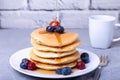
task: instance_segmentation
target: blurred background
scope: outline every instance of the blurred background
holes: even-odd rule
[[[44,26],[47,26],[50,21],[55,18],[58,13],[59,19],[59,20],[64,27],[67,28],[88,28],[88,18],[90,15],[101,14],[111,15],[116,17],[116,21],[119,22],[120,20],[120,0],[0,0],[0,28],[36,28]],[[57,2],[57,6],[56,4]]]

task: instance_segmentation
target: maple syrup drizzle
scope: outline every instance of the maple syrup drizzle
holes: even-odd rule
[[[62,41],[60,35],[60,33],[55,33],[56,38],[60,47],[62,46]]]
[[[57,63],[61,63],[61,59],[57,58],[55,58],[55,59]]]
[[[57,52],[54,52],[57,54],[58,58],[54,58],[54,59],[57,63],[61,63],[61,59],[59,58],[61,58],[61,54]]]
[[[48,70],[40,69],[36,69],[35,72],[46,74],[52,75],[57,73],[56,72],[55,70]],[[76,68],[73,68],[72,71],[75,72],[79,69]]]
[[[57,72],[48,70],[40,69],[36,69],[35,71],[39,73],[48,74],[57,74],[55,73]]]
[[[62,41],[60,36],[60,33],[54,33],[60,47],[62,46]],[[55,59],[58,63],[61,63],[61,59],[60,58],[57,58]],[[59,53],[58,53],[59,54]],[[60,55],[59,56],[60,56]]]
[[[62,41],[60,36],[60,33],[56,33],[56,32],[54,32],[56,38],[60,47],[62,46]],[[50,32],[47,32],[45,28],[41,29],[39,32],[40,32],[40,34],[47,34],[47,33],[50,33]],[[60,58],[55,58],[56,62],[61,63],[61,59]],[[51,32],[52,34],[53,32]],[[58,54],[59,54],[59,53]],[[59,55],[60,56],[60,55]]]

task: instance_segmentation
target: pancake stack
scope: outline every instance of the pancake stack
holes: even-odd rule
[[[71,32],[67,31],[65,31],[65,32],[61,34],[56,32],[48,32],[47,33],[46,28],[42,28],[34,30],[31,34],[31,43],[33,47],[33,48],[30,52],[30,59],[35,63],[38,68],[48,70],[55,70],[59,68],[66,67],[71,67],[71,68],[75,67],[77,62],[80,58],[80,53],[75,49],[80,45],[80,41],[78,39],[78,34],[76,33]]]

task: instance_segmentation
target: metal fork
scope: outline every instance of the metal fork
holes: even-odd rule
[[[99,80],[101,73],[103,67],[107,66],[108,62],[108,56],[101,56],[100,59],[100,63],[98,68],[95,72],[94,79],[92,80]]]

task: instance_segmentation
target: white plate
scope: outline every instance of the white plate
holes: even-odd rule
[[[86,69],[82,70],[78,70],[69,75],[64,76],[64,75],[50,74],[39,73],[34,71],[27,70],[21,69],[19,65],[20,65],[21,60],[24,58],[29,58],[29,53],[31,49],[32,48],[28,48],[18,51],[11,56],[9,61],[11,66],[16,70],[24,74],[36,77],[47,78],[69,78],[83,75],[88,73],[94,70],[98,67],[100,61],[98,56],[95,54],[89,51],[83,49],[79,49],[78,47],[78,51],[81,52],[79,53],[86,52],[89,54],[90,58],[90,62],[87,64],[86,65]]]

